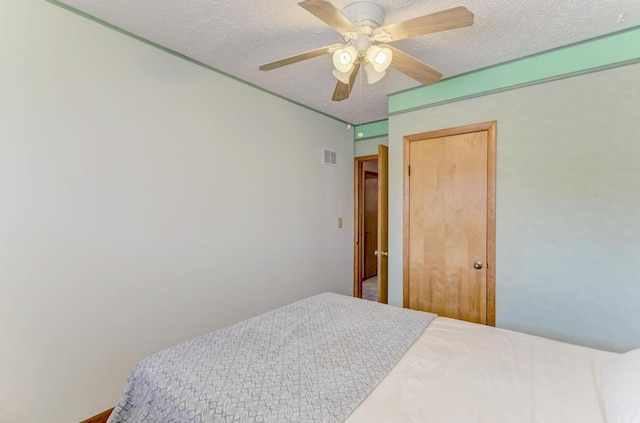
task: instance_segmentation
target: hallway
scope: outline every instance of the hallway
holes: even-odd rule
[[[376,275],[367,279],[362,282],[362,298],[373,301],[377,301],[378,291],[378,279]]]

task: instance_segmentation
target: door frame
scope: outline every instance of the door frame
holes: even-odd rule
[[[362,269],[363,263],[363,256],[364,244],[363,245],[364,236],[364,163],[370,161],[378,160],[378,154],[372,155],[354,157],[354,249],[354,297],[362,298],[362,281],[363,273]]]
[[[409,304],[409,224],[409,173],[410,143],[430,139],[470,133],[487,131],[487,259],[487,276],[486,280],[487,304],[487,325],[495,326],[495,255],[496,215],[496,143],[497,121],[492,121],[427,132],[404,136],[403,181],[403,274],[403,307],[407,308]]]

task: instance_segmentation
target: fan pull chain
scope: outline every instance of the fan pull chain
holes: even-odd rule
[[[359,86],[360,106],[360,117],[359,122],[360,124],[364,123],[364,118],[363,120],[364,112],[363,91],[363,73],[361,72],[359,76]]]
[[[353,98],[351,97],[346,100],[347,104],[347,109],[348,113],[349,121],[350,122],[355,125],[355,119],[356,111],[354,105]]]

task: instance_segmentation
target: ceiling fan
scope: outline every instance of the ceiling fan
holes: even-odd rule
[[[334,101],[341,101],[348,98],[361,65],[364,65],[368,83],[372,84],[383,78],[390,66],[404,73],[424,85],[428,85],[439,81],[443,74],[387,43],[421,35],[469,26],[473,24],[474,14],[464,7],[458,7],[396,23],[383,26],[385,14],[383,9],[375,3],[363,1],[350,4],[340,11],[327,0],[304,0],[298,4],[341,34],[344,42],[327,46],[265,64],[258,68],[263,71],[267,71],[327,54],[331,54],[334,67],[333,74],[338,80],[332,99]]]

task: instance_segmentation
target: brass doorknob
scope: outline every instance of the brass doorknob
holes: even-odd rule
[[[482,262],[475,262],[473,266],[476,269],[482,269],[483,267],[483,266]]]
[[[385,252],[376,250],[374,253],[376,256],[388,256],[388,252]]]

